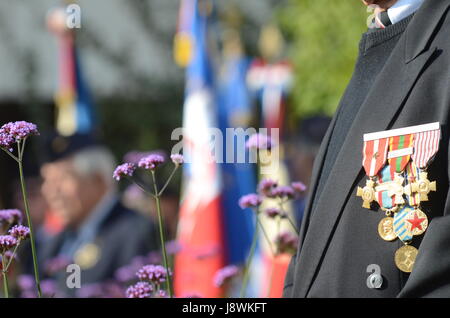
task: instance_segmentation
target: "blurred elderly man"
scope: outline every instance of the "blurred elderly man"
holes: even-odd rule
[[[42,166],[41,172],[43,179],[42,193],[48,202],[50,209],[58,214],[65,226],[65,230],[50,241],[41,252],[42,258],[41,262],[44,272],[47,262],[53,259],[65,259],[80,266],[81,270],[81,284],[87,284],[101,282],[113,278],[115,272],[118,268],[127,264],[136,256],[145,255],[150,251],[156,248],[158,243],[156,229],[149,219],[122,206],[118,199],[117,186],[112,177],[112,173],[115,167],[115,161],[109,150],[102,146],[96,144],[87,136],[78,135],[68,138],[57,136],[50,141],[51,156],[50,161]],[[58,274],[61,283],[65,283],[67,273],[64,270]]]

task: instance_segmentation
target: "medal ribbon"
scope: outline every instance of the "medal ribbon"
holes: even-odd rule
[[[404,135],[392,137],[389,138],[389,150],[390,152],[403,149],[412,147],[414,140],[414,134],[407,134],[409,135]],[[410,154],[406,155],[400,156],[388,159],[392,175],[395,172],[400,173],[404,170],[406,166],[410,159],[411,155]]]
[[[377,139],[364,142],[363,157],[363,163],[362,163],[367,175],[370,177],[377,175],[377,174],[384,165],[386,161],[387,157],[388,142],[388,138],[380,138],[382,139]]]
[[[412,161],[407,165],[406,172],[407,170],[407,178],[406,176],[407,182],[407,186],[417,181],[419,176],[420,171]],[[420,194],[416,192],[417,193],[412,193],[407,196],[409,205],[414,206],[416,206],[420,204]]]
[[[410,156],[415,163],[418,168],[424,169],[428,164],[431,158],[435,155],[438,150],[440,137],[440,129],[433,130],[417,133],[415,134],[414,139],[414,153]]]
[[[391,198],[388,194],[388,190],[383,190],[385,191],[379,191],[376,193],[376,197],[377,201],[381,207],[388,209],[390,209],[394,207],[395,206],[394,201],[395,203],[395,196],[394,194]],[[381,171],[379,175],[378,182],[380,185],[386,182],[390,182],[390,181],[394,180],[394,176],[391,171],[388,165],[381,170]]]

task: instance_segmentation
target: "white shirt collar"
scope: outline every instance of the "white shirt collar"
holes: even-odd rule
[[[391,7],[387,10],[388,15],[390,20],[391,20],[392,24],[394,24],[400,21],[418,10],[424,0],[399,0]]]

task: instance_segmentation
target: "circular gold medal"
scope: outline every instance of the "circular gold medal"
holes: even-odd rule
[[[394,219],[391,217],[385,217],[379,222],[378,227],[378,232],[381,238],[386,241],[392,241],[396,239],[397,237],[394,231],[393,227],[393,223]]]
[[[415,236],[423,234],[426,230],[428,226],[428,221],[427,217],[425,213],[419,209],[415,209],[415,210],[409,212],[408,216],[406,218],[406,223],[409,228],[410,232]]]
[[[415,247],[408,245],[404,245],[396,251],[395,256],[395,263],[398,268],[402,271],[408,273],[412,271],[418,251]]]

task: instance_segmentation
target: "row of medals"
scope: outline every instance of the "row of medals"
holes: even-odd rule
[[[431,191],[436,191],[436,181],[430,182],[425,171],[421,171],[418,180],[414,180],[415,178],[410,176],[409,182],[405,187],[403,184],[406,176],[406,172],[396,174],[394,180],[389,182],[378,183],[378,177],[372,177],[368,180],[364,188],[358,187],[357,194],[364,200],[363,207],[370,209],[372,201],[377,201],[379,191],[387,191],[395,194],[396,197],[393,208],[387,209],[380,206],[386,215],[379,223],[378,228],[378,232],[381,238],[386,241],[393,241],[397,239],[397,234],[394,230],[394,219],[395,213],[402,211],[406,203],[403,199],[403,195],[414,196],[417,198],[416,205],[411,205],[411,209],[405,219],[424,219],[420,222],[420,226],[413,229],[407,229],[412,233],[411,237],[420,235],[424,233],[428,226],[428,219],[426,215],[420,208],[420,202],[428,201],[428,193]],[[408,273],[412,271],[418,251],[416,248],[410,245],[411,240],[407,241],[403,241],[404,245],[396,251],[394,260],[397,267],[402,271]]]

